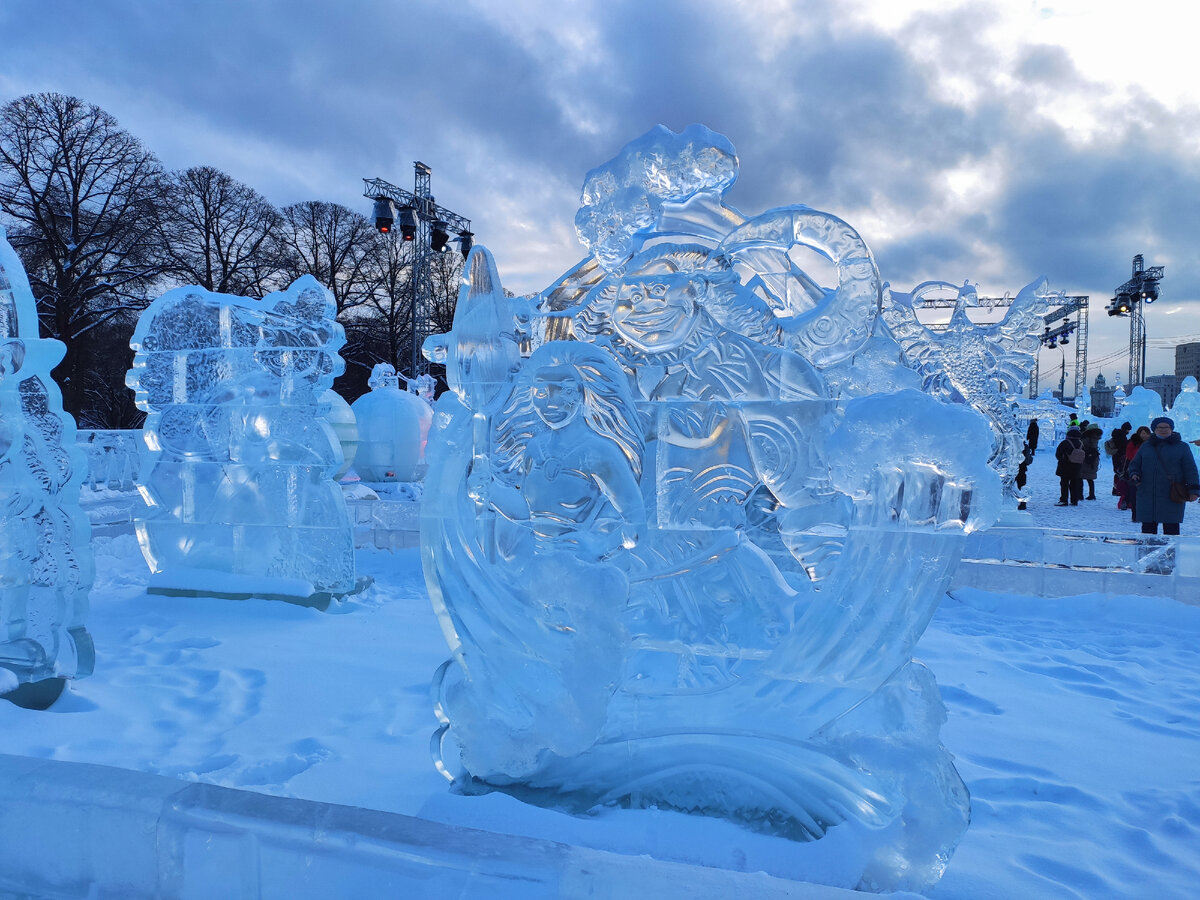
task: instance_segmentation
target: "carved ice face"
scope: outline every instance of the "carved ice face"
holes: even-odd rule
[[[573,371],[568,368],[558,367],[547,367],[536,374],[531,390],[532,402],[535,410],[544,423],[554,430],[560,428],[571,422],[578,413],[581,402],[581,389]]]
[[[690,278],[674,279],[662,276],[654,278],[630,278],[622,281],[612,317],[614,329],[621,337],[643,350],[654,352],[671,350],[681,345],[691,333],[696,324],[696,305]]]

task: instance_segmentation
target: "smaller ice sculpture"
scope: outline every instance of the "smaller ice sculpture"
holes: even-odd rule
[[[967,282],[960,288],[945,282],[925,282],[906,294],[884,289],[883,317],[903,352],[906,362],[922,375],[924,390],[951,402],[966,403],[985,415],[993,428],[994,444],[989,463],[1000,474],[1006,496],[1016,498],[1015,479],[1023,454],[1024,433],[1011,400],[1023,391],[1040,345],[1044,315],[1056,295],[1048,291],[1043,277],[1022,288],[1001,321],[991,325],[977,325],[968,318],[967,308],[979,305],[976,289]],[[949,324],[944,331],[934,331],[919,322],[915,310],[927,294],[950,291],[958,295]]]
[[[1180,391],[1171,408],[1170,417],[1175,421],[1175,429],[1181,436],[1182,440],[1193,445],[1193,455],[1200,454],[1200,448],[1195,445],[1200,439],[1200,392],[1198,388],[1197,379],[1193,376],[1187,376],[1182,381]]]
[[[60,391],[49,373],[62,358],[65,349],[59,341],[39,338],[37,308],[24,268],[0,227],[0,695],[26,707],[47,708],[61,693],[66,679],[83,677],[93,672],[94,648],[86,626],[88,593],[94,580],[89,527],[77,501],[86,470],[82,449],[77,446],[75,421],[63,411]]]
[[[393,366],[384,362],[375,366],[368,384],[372,389],[351,405],[358,425],[359,442],[353,470],[367,483],[416,482],[421,480],[426,469],[425,449],[433,416],[431,405],[416,394],[400,389],[398,376]]]
[[[1075,399],[1075,408],[1078,414],[1081,419],[1094,419],[1095,417],[1092,412],[1092,403],[1091,392],[1086,383]]]
[[[341,491],[333,477],[344,458],[319,400],[345,366],[338,352],[344,340],[330,292],[309,275],[259,301],[185,286],[163,294],[142,314],[131,342],[137,356],[126,380],[147,416],[139,487],[148,505],[145,518],[136,522],[139,541],[152,572],[149,589],[156,592],[278,597],[318,605],[355,588],[352,528]]]
[[[1138,385],[1133,387],[1128,396],[1123,402],[1120,409],[1119,415],[1120,421],[1129,421],[1135,430],[1143,425],[1148,426],[1153,419],[1162,415],[1164,411],[1164,405],[1160,396],[1157,392],[1142,385]]]
[[[848,880],[873,889],[924,889],[938,880],[968,819],[968,794],[937,736],[944,714],[932,677],[910,654],[946,589],[968,531],[992,524],[999,506],[999,476],[984,463],[995,441],[982,414],[919,392],[894,340],[879,328],[881,280],[868,246],[848,222],[798,203],[747,217],[722,202],[738,168],[730,142],[698,125],[676,135],[660,125],[587,176],[576,224],[590,254],[532,301],[509,297],[486,247],[472,250],[451,333],[428,339],[426,357],[445,365],[450,389],[437,400],[422,518],[422,554],[427,584],[453,657],[435,676],[437,766],[462,791],[505,790],[526,801],[581,812],[605,805],[654,806],[727,819],[799,841],[846,841]],[[809,254],[833,265],[837,283],[827,286],[803,268]]]

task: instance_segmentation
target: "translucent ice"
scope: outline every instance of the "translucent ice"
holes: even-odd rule
[[[1200,393],[1197,386],[1197,379],[1193,376],[1186,376],[1181,383],[1180,391],[1173,404],[1169,414],[1175,424],[1175,430],[1180,434],[1182,439],[1189,442],[1200,439]]]
[[[90,675],[94,662],[93,644],[86,628],[87,600],[93,577],[89,526],[78,505],[79,487],[86,472],[82,451],[76,446],[75,423],[62,409],[61,395],[49,372],[62,358],[65,349],[59,341],[39,338],[36,304],[23,266],[0,227],[0,695],[18,691],[19,701],[42,706],[56,698],[62,679]],[[41,683],[38,688],[21,688],[28,683]]]
[[[433,416],[430,404],[413,393],[401,389],[394,367],[387,363],[375,365],[369,384],[372,389],[355,401],[352,407],[358,427],[358,440],[354,468],[363,481],[374,483],[420,481],[425,469],[425,448]]]
[[[1159,394],[1155,391],[1140,385],[1133,387],[1128,396],[1122,403],[1118,416],[1121,421],[1129,421],[1135,430],[1143,425],[1148,426],[1153,419],[1163,414],[1163,403]]]
[[[946,401],[968,404],[986,416],[994,431],[990,464],[1000,474],[1006,496],[1014,499],[1017,492],[1014,483],[1022,457],[1024,434],[1013,403],[1026,386],[1040,343],[1045,314],[1056,295],[1048,291],[1043,277],[1021,289],[1001,321],[990,326],[972,323],[966,309],[979,304],[975,289],[967,283],[961,289],[943,282],[928,282],[907,294],[885,290],[882,315],[910,365],[920,373],[925,390]],[[949,324],[943,331],[934,331],[919,322],[914,308],[925,289],[942,287],[959,292]]]
[[[141,315],[131,343],[136,355],[127,379],[147,417],[139,487],[148,503],[146,517],[136,523],[141,548],[152,570],[152,590],[271,595],[300,599],[349,592],[355,583],[351,525],[341,491],[333,479],[343,460],[340,446],[318,400],[345,366],[338,352],[345,339],[329,291],[306,275],[284,290],[259,301],[209,292],[199,287],[182,287],[163,294]]]
[[[446,365],[450,390],[437,401],[421,528],[426,579],[453,656],[434,679],[441,729],[435,741],[436,764],[462,790],[501,789],[534,803],[585,811],[598,804],[653,805],[726,818],[797,839],[816,839],[845,822],[865,835],[863,884],[877,889],[926,887],[937,880],[968,820],[968,796],[936,734],[944,715],[932,677],[909,656],[946,587],[968,531],[990,524],[999,506],[999,476],[986,465],[994,437],[981,414],[922,393],[897,344],[878,323],[882,283],[868,247],[851,226],[829,213],[792,205],[747,218],[721,200],[738,169],[727,140],[695,125],[680,136],[658,127],[588,176],[577,227],[592,253],[531,303],[506,296],[493,260],[483,246],[471,252],[452,332],[427,341],[426,356]],[[832,263],[837,283],[823,284],[801,266],[806,252]]]

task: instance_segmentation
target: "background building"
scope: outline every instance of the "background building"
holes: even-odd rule
[[[1177,375],[1169,374],[1147,376],[1143,383],[1145,388],[1156,391],[1163,402],[1164,409],[1170,409],[1179,393],[1179,386],[1181,379]]]
[[[1200,342],[1178,344],[1175,349],[1175,376],[1180,381],[1190,375],[1200,380]]]
[[[1115,406],[1113,396],[1115,388],[1107,384],[1106,380],[1102,374],[1098,374],[1093,385],[1090,390],[1091,406],[1090,414],[1099,417],[1111,417]]]

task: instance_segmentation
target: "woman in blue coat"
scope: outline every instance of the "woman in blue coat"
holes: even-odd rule
[[[1172,481],[1186,485],[1190,501],[1195,501],[1200,495],[1200,477],[1190,448],[1173,429],[1173,420],[1164,416],[1154,419],[1151,424],[1152,434],[1141,446],[1129,465],[1128,478],[1136,488],[1136,520],[1142,523],[1141,532],[1156,535],[1159,522],[1163,523],[1163,533],[1167,535],[1179,535],[1186,504],[1170,500],[1170,485]]]

